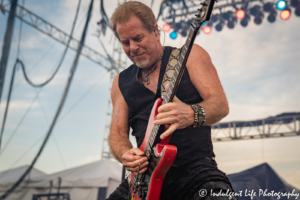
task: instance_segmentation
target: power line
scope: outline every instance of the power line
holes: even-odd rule
[[[59,154],[64,167],[66,170],[66,165],[60,149],[57,141],[54,134],[53,135],[52,137],[53,139]],[[43,112],[45,118],[48,125],[50,125],[50,123],[46,114],[45,110],[39,97],[38,96],[39,103],[40,101],[41,108]]]
[[[92,85],[91,88],[88,89],[69,109],[65,112],[63,114],[59,119],[60,122],[72,109],[73,109],[89,94],[97,85],[103,81],[105,76],[109,74],[107,73],[105,74],[100,78],[99,79],[99,80]]]
[[[29,73],[34,70],[38,65],[48,54],[54,47],[55,46],[57,45],[56,41],[54,44],[53,42],[53,45],[48,48],[45,52],[33,65],[28,71],[27,74],[31,74]],[[75,34],[78,30],[78,29],[84,20],[84,16],[86,15],[83,15],[78,18],[81,18],[79,24],[78,22],[77,28],[75,28],[74,32]],[[14,89],[15,89],[20,85],[21,81],[21,79],[19,82],[15,84]],[[24,21],[20,20],[21,23]],[[85,9],[84,9],[85,11],[87,10]],[[71,29],[73,27],[72,25]]]
[[[42,91],[40,90],[36,95],[35,97],[28,108],[27,109],[25,113],[14,130],[9,138],[5,144],[2,150],[1,149],[1,153],[3,153],[10,142],[14,136],[24,120],[32,107],[37,99],[39,94]],[[4,129],[4,127],[1,128]]]
[[[40,137],[38,140],[36,140],[34,144],[29,147],[19,158],[19,159],[14,162],[9,168],[6,172],[6,173],[3,173],[0,177],[0,179],[4,177],[7,173],[7,172],[8,172],[15,167],[16,164],[18,164],[18,162],[30,152],[43,138],[45,136]]]

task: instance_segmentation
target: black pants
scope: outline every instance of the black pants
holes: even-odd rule
[[[230,199],[234,200],[237,198],[233,197],[229,198],[228,196],[216,196],[212,195],[220,192],[225,193],[229,190],[230,191],[234,191],[229,180],[225,174],[217,168],[217,165],[213,158],[207,158],[202,158],[180,166],[178,167],[171,167],[166,176],[163,185],[160,199],[163,200],[226,200]],[[125,179],[120,185],[109,197],[108,200],[128,200],[128,195],[129,187],[127,182]]]

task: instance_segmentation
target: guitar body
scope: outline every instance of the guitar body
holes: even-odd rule
[[[177,152],[177,148],[172,145],[167,145],[171,137],[167,137],[167,138],[163,140],[152,148],[149,157],[149,163],[148,170],[143,174],[138,176],[131,172],[130,188],[131,196],[131,200],[159,200],[164,178],[167,172],[172,165],[175,159]],[[141,146],[140,145],[140,150],[145,151],[146,145],[148,143],[150,135],[154,125],[154,121],[158,113],[157,111],[158,107],[162,104],[162,99],[158,98],[155,103],[153,107],[151,113],[148,123],[147,129],[144,140]],[[135,188],[135,185],[140,186],[139,189]],[[143,185],[140,185],[141,181]]]

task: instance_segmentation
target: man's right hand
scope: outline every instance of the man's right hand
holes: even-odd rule
[[[122,159],[123,166],[129,171],[133,172],[136,174],[138,169],[139,163],[141,164],[139,174],[146,172],[148,164],[148,160],[143,151],[142,151],[138,148],[132,148],[123,154]]]

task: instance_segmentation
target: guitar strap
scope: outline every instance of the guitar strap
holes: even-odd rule
[[[165,74],[164,74],[161,86],[161,96],[162,98],[165,94],[166,96],[166,92],[165,88],[167,84],[169,84],[173,76],[175,71],[175,67],[179,59],[179,57],[180,49],[174,48],[171,53],[169,58],[168,63],[166,67]]]

